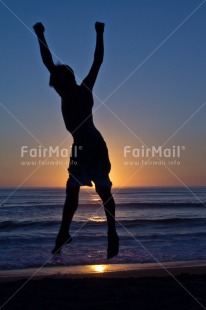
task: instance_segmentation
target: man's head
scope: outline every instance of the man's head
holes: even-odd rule
[[[74,71],[68,65],[56,64],[54,70],[52,73],[51,72],[49,84],[50,86],[55,88],[56,89],[64,89],[65,87],[69,87],[74,85],[76,82],[74,74]]]

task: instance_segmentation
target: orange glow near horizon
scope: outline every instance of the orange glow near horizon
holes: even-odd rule
[[[172,173],[163,167],[142,167],[138,168],[130,167],[118,167],[113,167],[113,168],[110,174],[110,178],[112,181],[114,187],[137,187],[160,186],[184,186],[185,183],[188,186],[206,186],[205,176],[203,172],[200,175],[192,176],[188,170],[183,167],[181,168],[171,169]],[[0,187],[18,187],[16,186],[25,187],[65,187],[68,176],[67,172],[60,167],[48,167],[46,168],[41,168],[37,171],[33,173],[34,169],[29,168],[23,169],[21,168],[18,172],[18,168],[11,179],[11,174],[0,181]]]
[[[206,169],[202,164],[204,161],[204,152],[195,153],[195,151],[189,151],[189,150],[182,155],[180,165],[170,166],[166,167],[162,165],[135,165],[125,164],[126,161],[137,161],[137,159],[129,157],[129,158],[125,160],[123,151],[124,145],[132,145],[132,141],[128,140],[124,143],[111,135],[108,145],[110,159],[112,166],[110,177],[114,187],[136,187],[159,186],[184,186],[185,183],[188,186],[206,186],[206,178],[205,180]],[[66,162],[65,158],[60,158],[60,164],[57,165],[49,163],[56,161],[52,158],[48,159],[45,165],[40,166],[34,165],[22,165],[22,159],[19,154],[20,152],[18,147],[18,150],[14,150],[7,155],[4,149],[1,156],[1,166],[0,187],[61,187],[65,188],[68,175],[67,169],[68,167],[68,159]],[[31,161],[35,162],[35,159],[27,157],[23,161]],[[63,148],[69,148],[68,142],[64,143]],[[52,145],[58,145],[57,142]]]

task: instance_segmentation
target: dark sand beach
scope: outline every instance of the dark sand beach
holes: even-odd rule
[[[86,266],[66,267],[44,268],[38,271],[34,269],[7,271],[0,272],[0,295],[1,309],[126,309],[195,309],[206,309],[206,266],[205,262],[188,262],[164,263],[164,268],[158,264],[142,264]],[[13,295],[9,302],[8,300]]]

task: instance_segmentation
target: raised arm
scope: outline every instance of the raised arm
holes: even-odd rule
[[[38,39],[38,43],[39,42],[41,56],[44,64],[49,71],[51,73],[55,66],[53,61],[51,53],[47,44],[46,40],[44,36],[44,31],[45,31],[44,27],[42,23],[36,23],[33,27]]]
[[[96,46],[94,56],[94,60],[91,68],[88,75],[86,77],[83,81],[82,84],[89,89],[92,90],[92,89],[94,85],[100,68],[103,61],[104,51],[103,32],[104,34],[104,23],[98,22],[95,23],[96,35]]]

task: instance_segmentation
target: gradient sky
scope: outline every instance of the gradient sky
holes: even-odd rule
[[[206,185],[206,169],[205,164],[206,146],[205,142],[206,128],[206,107],[204,103],[206,99],[206,1],[194,0],[120,0],[116,1],[106,0],[69,1],[39,0],[6,0],[0,3],[0,39],[1,43],[0,72],[1,77],[0,94],[0,114],[1,162],[0,186],[64,186],[67,178],[65,158],[57,158],[63,161],[63,166],[22,166],[21,162],[39,160],[28,156],[21,158],[21,147],[38,148],[40,142],[46,147],[62,144],[62,148],[70,148],[73,139],[66,130],[61,116],[60,99],[53,89],[48,86],[49,75],[41,61],[38,44],[32,28],[34,22],[41,21],[46,29],[45,35],[56,62],[66,63],[73,68],[79,82],[85,77],[92,63],[95,44],[95,35],[94,24],[96,20],[105,22],[105,58],[94,89],[95,96],[94,117],[95,124],[102,133],[108,145],[112,165],[111,178],[115,186],[159,186]],[[125,145],[140,149],[144,144],[149,147],[163,145],[171,136],[165,147],[185,146],[185,150],[181,152],[180,165],[168,166],[131,166],[125,165],[125,161],[135,162],[144,158],[137,159],[130,155],[125,160],[123,151]],[[107,98],[105,106],[100,104]]]

